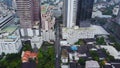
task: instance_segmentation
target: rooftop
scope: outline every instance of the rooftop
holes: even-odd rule
[[[112,46],[101,46],[101,48],[103,48],[107,50],[110,54],[111,55],[116,59],[120,59],[120,55],[119,51],[118,51]]]
[[[109,35],[109,33],[108,32],[104,30],[105,29],[100,26],[94,25],[89,26],[91,27],[81,27],[76,29],[74,28],[68,28],[70,29],[66,28],[62,28],[62,38],[65,39],[66,39],[66,40],[69,44],[73,44],[79,40],[80,39],[86,39],[91,38],[95,38],[95,35]]]
[[[86,68],[100,68],[100,67],[97,61],[90,60],[92,61],[86,61]]]
[[[0,31],[0,39],[3,39],[4,41],[11,42],[16,40],[16,39],[20,36],[15,33],[18,27],[17,25],[11,25],[4,28],[4,29]]]
[[[49,4],[44,4],[46,5],[42,5],[41,8],[41,13],[44,14],[46,13],[49,6]]]
[[[12,26],[9,26],[3,29],[2,31],[5,32],[10,33],[10,34],[15,31],[18,27],[19,26],[14,25],[10,25]]]
[[[37,57],[37,53],[36,53],[29,51],[24,51],[26,52],[22,52],[22,62],[24,63],[25,62],[29,62],[29,58],[36,58]]]

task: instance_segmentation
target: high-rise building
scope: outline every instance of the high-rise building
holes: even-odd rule
[[[91,24],[87,23],[90,21],[86,21],[90,19],[91,19],[93,7],[94,0],[64,0],[64,4],[63,13],[64,11],[63,18],[63,22],[64,26],[70,28],[76,25],[81,27],[82,26],[88,26]]]
[[[40,13],[41,15],[40,8],[40,0],[16,0],[17,8],[17,13],[20,19],[20,27],[21,27],[19,32],[20,32],[21,37],[22,41],[24,41],[29,40],[31,44],[32,48],[36,46],[37,46],[39,49],[41,45],[43,40],[42,41],[41,33],[41,29],[40,24],[41,26],[40,22],[41,24],[41,17]]]
[[[17,6],[17,11],[20,18],[20,21],[21,27],[26,28],[32,28],[34,26],[35,22],[35,21],[39,21],[40,20],[39,16],[40,14],[39,9],[40,11],[39,6],[40,8],[39,4],[40,4],[39,0],[16,0]]]
[[[76,17],[77,5],[77,0],[64,0],[64,5],[63,12],[64,12],[63,16],[63,20],[64,26],[70,28],[75,25],[76,21]]]
[[[91,19],[93,7],[94,0],[78,0],[77,9],[77,13],[76,24],[77,26],[81,26],[80,23],[81,25],[82,21],[85,21]]]
[[[21,35],[22,36],[35,36],[38,35],[36,36],[40,35],[40,21],[41,23],[40,19],[41,21],[40,16],[41,18],[40,11],[40,1],[38,0],[16,0],[17,7],[17,11],[18,15],[20,18],[20,23],[21,31],[20,29]]]
[[[33,11],[34,17],[34,21],[40,21],[41,16],[40,15],[41,11],[40,6],[40,1],[38,0],[32,0],[33,2]]]

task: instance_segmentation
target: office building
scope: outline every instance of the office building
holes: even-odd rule
[[[37,46],[39,49],[43,41],[41,34],[41,29],[40,31],[41,27],[41,19],[40,4],[40,0],[16,0],[17,8],[17,13],[20,19],[20,25],[21,29],[20,27],[20,33],[22,41],[26,41],[29,40],[33,49],[34,46]]]
[[[22,36],[30,37],[28,36],[32,37],[30,36],[34,36],[38,35],[36,36],[40,35],[40,21],[41,23],[40,18],[40,1],[38,0],[16,0],[17,7],[17,11],[18,15],[20,18],[20,23],[21,31],[20,29],[21,35]]]
[[[90,26],[89,20],[91,19],[93,7],[94,0],[64,0],[64,4],[63,13],[64,11],[63,16],[63,23],[65,27],[70,28],[74,26],[76,26],[83,27],[81,26],[85,27],[83,26],[87,27]]]
[[[78,26],[82,26],[84,24],[88,25],[88,21],[85,21],[91,19],[93,7],[94,0],[78,0],[77,7],[77,12],[76,25]],[[82,22],[83,22],[83,23],[82,24]]]
[[[39,15],[40,11],[39,13],[39,6],[40,8],[39,4],[39,0],[16,0],[17,6],[17,11],[20,18],[20,24],[22,28],[31,28],[35,25],[35,21],[40,21],[39,17],[40,13]]]
[[[76,22],[76,18],[77,6],[77,0],[64,0],[64,4],[63,13],[64,11],[63,16],[63,23],[65,27],[70,28],[74,26]]]

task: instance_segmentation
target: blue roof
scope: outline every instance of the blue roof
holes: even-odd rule
[[[73,45],[72,47],[71,45],[71,50],[75,51],[78,50],[77,46]]]

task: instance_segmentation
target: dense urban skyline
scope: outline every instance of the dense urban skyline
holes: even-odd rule
[[[0,0],[0,68],[119,68],[120,66],[120,33],[119,28],[120,30],[120,1],[118,0]]]

